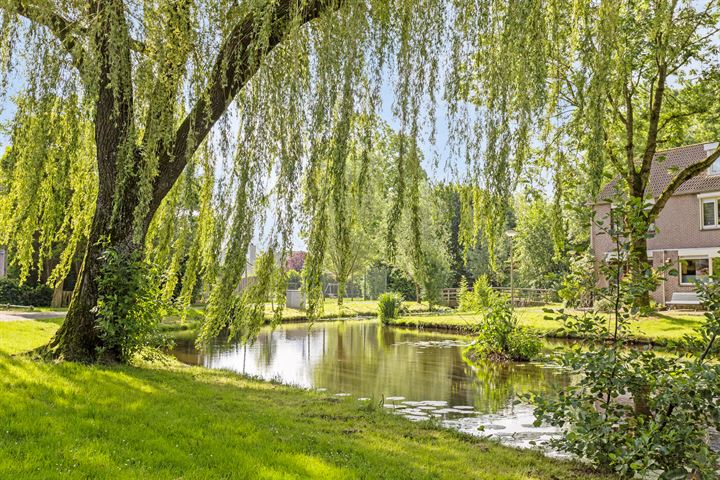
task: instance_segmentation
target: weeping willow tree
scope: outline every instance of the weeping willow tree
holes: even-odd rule
[[[394,136],[390,127],[379,119],[359,116],[354,119],[350,146],[345,163],[345,177],[337,179],[342,182],[334,186],[331,207],[328,211],[327,268],[334,276],[338,283],[337,301],[339,306],[343,305],[347,283],[355,273],[363,271],[375,260],[379,260],[378,255],[383,249],[382,234],[386,214],[385,179],[385,169],[397,153],[392,149]]]
[[[385,84],[396,93],[392,108],[401,138],[393,168],[397,171],[387,236],[392,254],[399,215],[408,208],[418,222],[421,169],[417,148],[422,137],[434,141],[436,103],[441,94],[448,105],[449,152],[461,161],[447,167],[473,185],[478,220],[489,240],[497,235],[507,202],[529,153],[530,138],[547,96],[548,65],[558,42],[572,43],[579,38],[568,26],[568,10],[593,8],[594,2],[532,0],[525,2],[465,0],[246,0],[240,3],[217,0],[144,1],[118,0],[69,1],[35,0],[0,0],[0,70],[4,87],[14,78],[24,79],[12,87],[26,100],[26,118],[52,119],[54,110],[71,111],[61,128],[23,130],[23,121],[12,124],[12,153],[34,168],[31,175],[19,174],[7,187],[18,215],[0,211],[0,223],[18,233],[7,239],[19,251],[28,252],[28,232],[42,230],[61,205],[73,205],[60,214],[66,238],[64,257],[79,248],[85,258],[65,322],[47,348],[47,353],[70,360],[95,361],[100,357],[123,358],[122,352],[107,346],[107,324],[123,327],[129,321],[137,289],[119,287],[129,283],[108,281],[107,258],[117,267],[150,261],[159,262],[170,272],[163,281],[164,296],[174,291],[186,305],[199,278],[208,291],[207,320],[200,339],[208,339],[226,327],[246,338],[258,329],[264,298],[283,284],[276,267],[289,249],[294,223],[303,222],[310,238],[304,278],[310,316],[320,308],[320,276],[326,255],[329,217],[342,209],[338,191],[346,187],[347,155],[351,146],[360,155],[372,149],[372,135],[360,133],[352,140],[352,118],[378,116]],[[238,293],[248,247],[255,232],[269,232],[266,252],[258,263],[254,287]],[[69,177],[72,188],[58,192],[44,178]],[[39,143],[54,146],[68,162],[37,150]],[[420,229],[413,228],[412,242],[421,246]],[[31,197],[40,193],[45,206],[40,209]],[[41,249],[49,244],[51,235],[41,236]],[[111,273],[124,281],[122,269]],[[348,223],[337,226],[341,235]],[[466,58],[476,59],[468,69]]]

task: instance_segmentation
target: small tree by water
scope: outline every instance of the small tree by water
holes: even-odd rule
[[[470,359],[485,358],[504,361],[506,360],[527,361],[537,356],[540,352],[542,345],[541,339],[536,335],[519,326],[514,310],[507,295],[490,291],[486,298],[486,303],[480,310],[482,318],[477,330],[478,335],[474,343],[466,349],[466,354]]]

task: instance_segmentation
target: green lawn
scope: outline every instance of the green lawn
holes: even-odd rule
[[[46,479],[50,478],[197,479],[228,478],[276,479],[309,478],[421,479],[425,478],[532,479],[598,478],[576,464],[549,459],[535,452],[513,450],[485,440],[468,437],[424,423],[414,423],[352,399],[342,399],[249,379],[227,372],[182,366],[172,361],[138,366],[90,367],[70,363],[50,364],[10,355],[44,344],[58,326],[54,323],[21,321],[0,323],[0,478]]]
[[[345,299],[342,310],[337,304],[337,299],[326,299],[320,319],[328,319],[362,317],[374,316],[377,314],[378,304],[376,300],[353,300]],[[189,330],[193,331],[198,329],[204,317],[204,306],[194,306],[189,309],[185,322],[181,322],[179,316],[171,316],[164,319],[161,327],[167,331]],[[283,320],[290,322],[299,322],[307,320],[307,315],[305,311],[288,308],[283,308]],[[428,304],[413,302],[404,302],[404,306],[411,315],[428,311]],[[272,305],[268,303],[265,310],[268,321],[272,318]],[[434,307],[442,310],[449,310],[444,307]]]
[[[635,337],[638,341],[664,343],[670,340],[676,340],[689,333],[703,322],[704,318],[701,312],[677,312],[670,311],[656,313],[655,315],[638,319],[634,325]],[[475,314],[454,312],[456,313],[420,316],[405,316],[395,320],[392,324],[404,326],[416,326],[471,332],[480,320],[480,316]],[[559,336],[558,331],[562,325],[558,320],[544,318],[547,314],[543,311],[543,307],[524,307],[515,309],[520,324],[546,335],[551,336]],[[554,305],[550,308],[559,308],[561,305]]]
[[[325,299],[322,318],[333,318],[363,316],[373,316],[377,314],[378,304],[377,300],[344,300],[342,310],[337,303],[337,299]],[[409,313],[428,312],[428,304],[411,301],[407,301],[402,303]],[[289,320],[306,319],[306,312],[300,310],[285,308],[283,311],[283,318]],[[270,305],[267,308],[268,314],[271,314]]]

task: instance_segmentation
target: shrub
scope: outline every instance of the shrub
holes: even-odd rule
[[[33,287],[28,285],[20,285],[16,279],[0,278],[0,303],[6,304],[43,307],[50,306],[52,298],[53,290],[49,287],[45,285],[38,285]]]
[[[514,331],[508,336],[507,343],[508,354],[511,359],[518,361],[528,361],[538,356],[542,349],[542,341],[537,335],[523,327],[516,327]]]
[[[382,293],[378,299],[378,318],[385,326],[392,320],[398,318],[402,307],[403,296],[398,293]]]
[[[159,333],[159,325],[164,309],[161,292],[159,277],[156,271],[142,259],[141,253],[137,251],[127,254],[120,253],[114,249],[107,249],[103,254],[104,262],[98,282],[97,327],[104,344],[103,351],[111,358],[126,361],[143,348],[161,346],[165,339]]]
[[[287,280],[287,289],[297,290],[301,288],[302,282],[302,275],[299,271],[291,269],[286,272]]]
[[[558,290],[558,294],[567,307],[578,308],[587,308],[592,306],[593,302],[593,293],[596,281],[595,277],[594,258],[588,253],[571,255],[571,261],[570,270],[563,279],[561,288]]]
[[[541,339],[527,330],[518,326],[514,311],[506,295],[492,292],[487,298],[487,305],[482,311],[483,317],[478,328],[478,336],[475,342],[468,349],[466,353],[471,357],[478,357],[505,360],[527,361],[537,356],[540,352],[542,345]]]
[[[460,311],[473,312],[480,312],[488,306],[491,296],[495,294],[488,282],[487,276],[482,275],[475,280],[472,291],[467,289],[467,283],[464,278],[461,281],[460,290],[458,294],[458,308]],[[464,289],[462,283],[464,280]]]

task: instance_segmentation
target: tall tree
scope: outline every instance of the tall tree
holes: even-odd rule
[[[142,250],[144,239],[153,216],[196,150],[239,92],[257,71],[266,55],[301,25],[339,7],[337,1],[275,2],[263,9],[254,6],[227,9],[223,39],[202,89],[183,119],[177,100],[193,48],[193,2],[158,3],[144,10],[145,38],[142,42],[132,37],[134,26],[128,19],[128,6],[121,0],[97,0],[87,10],[75,5],[71,12],[63,14],[55,3],[20,0],[5,0],[0,6],[10,16],[20,15],[51,32],[64,51],[55,58],[67,57],[77,69],[86,98],[82,100],[91,104],[99,185],[83,268],[65,321],[50,345],[56,355],[75,360],[93,360],[102,346],[95,323],[94,309],[98,300],[98,278],[101,274],[103,249],[113,248],[129,260],[133,251]],[[135,60],[133,52],[139,52],[140,58]],[[107,352],[117,358],[120,352]],[[141,79],[151,83],[135,84]]]
[[[361,271],[377,260],[382,238],[380,234],[382,230],[384,211],[384,196],[382,190],[385,186],[383,171],[388,161],[388,157],[392,157],[397,153],[392,151],[392,131],[383,123],[375,119],[357,117],[355,121],[353,140],[346,159],[345,175],[334,189],[333,203],[328,213],[328,221],[330,229],[328,236],[328,268],[333,274],[338,283],[338,305],[342,306],[346,291],[347,282],[353,274]],[[366,149],[361,135],[367,134],[367,128],[372,136],[372,149]]]
[[[529,58],[544,57],[545,67],[536,78],[527,78],[513,61],[501,62],[504,51],[503,41],[513,37],[517,27],[513,19],[500,14],[481,34],[482,51],[476,81],[471,84],[477,93],[476,102],[492,110],[507,102],[520,104],[511,109],[521,120],[534,116],[533,120],[507,122],[508,137],[513,134],[519,146],[528,144],[525,140],[533,131],[558,171],[566,172],[571,158],[580,156],[586,162],[580,172],[585,175],[590,201],[597,194],[608,170],[621,178],[624,193],[635,201],[641,221],[633,231],[630,252],[632,270],[639,275],[647,274],[647,230],[668,200],[683,183],[702,172],[720,157],[720,149],[716,149],[704,160],[675,172],[668,186],[648,205],[648,183],[652,164],[662,161],[661,148],[682,145],[689,138],[705,141],[717,141],[713,138],[696,139],[698,132],[711,130],[696,127],[709,120],[716,119],[720,110],[717,100],[720,76],[717,36],[720,31],[720,9],[717,1],[697,2],[686,0],[604,0],[600,2],[581,2],[568,5],[550,2],[544,16],[535,11],[539,22],[562,16],[566,18],[546,30],[547,39],[526,37]],[[520,100],[527,86],[542,81],[546,84],[529,107]],[[497,69],[487,67],[487,56],[495,58],[502,65]],[[647,304],[650,298],[646,295],[637,302]],[[498,82],[502,78],[512,78],[508,83]]]

